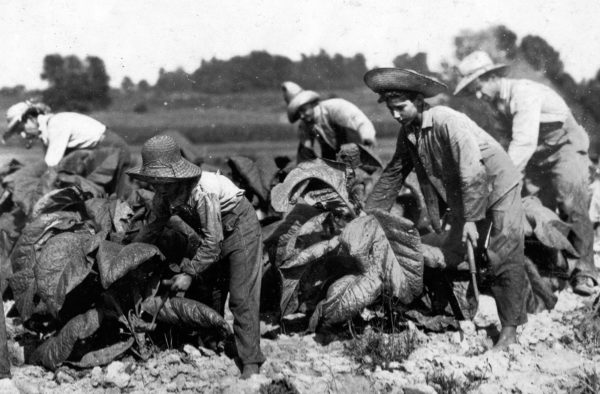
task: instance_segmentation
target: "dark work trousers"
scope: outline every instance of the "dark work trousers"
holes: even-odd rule
[[[544,138],[550,142],[540,144],[536,152],[530,160],[525,170],[526,186],[523,194],[532,194],[538,197],[543,205],[553,210],[557,210],[560,218],[571,225],[572,229],[569,239],[578,253],[579,259],[569,259],[569,268],[572,275],[583,274],[591,276],[598,280],[597,270],[594,265],[593,254],[593,226],[589,216],[590,197],[588,192],[589,178],[589,159],[586,151],[578,145],[585,145],[569,139],[570,135],[576,134],[568,129],[579,127],[574,120],[570,118],[563,127],[550,132],[552,138]],[[527,183],[533,186],[527,188]]]
[[[10,366],[8,349],[7,342],[8,339],[7,336],[5,321],[4,309],[2,300],[0,298],[0,379],[10,377]]]
[[[486,219],[477,224],[480,239],[486,236],[484,228],[486,223],[491,223],[491,229],[489,243],[487,250],[488,262],[488,267],[479,267],[481,271],[489,271],[484,277],[489,284],[496,303],[499,316],[502,326],[518,326],[527,322],[526,305],[526,300],[531,288],[525,269],[524,246],[524,225],[525,217],[521,197],[521,184],[513,188],[498,201],[489,207],[486,212]],[[452,267],[465,260],[466,247],[461,242],[464,221],[451,221],[452,228],[442,248],[447,263]]]
[[[260,349],[260,297],[262,274],[262,237],[261,228],[255,212],[249,201],[244,196],[232,211],[222,216],[224,236],[221,255],[222,259],[219,264],[225,264],[223,271],[228,272],[228,280],[229,302],[229,306],[234,317],[234,334],[238,355],[242,364],[261,364],[266,360]]]
[[[131,189],[129,182],[129,178],[125,172],[133,166],[132,156],[129,147],[123,138],[111,130],[107,129],[104,134],[103,138],[97,146],[96,149],[109,148],[118,149],[119,153],[119,157],[117,170],[112,182],[107,187],[109,193],[115,192],[119,198],[126,198]]]

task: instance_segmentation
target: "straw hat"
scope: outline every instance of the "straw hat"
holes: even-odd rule
[[[490,72],[498,70],[504,70],[508,68],[508,65],[502,64],[495,64],[487,53],[483,51],[475,51],[464,58],[458,66],[458,70],[462,77],[455,89],[454,93],[455,95],[460,92],[476,79]]]
[[[297,121],[299,117],[298,112],[299,108],[308,103],[314,102],[318,102],[320,98],[319,94],[310,90],[304,90],[298,85],[292,82],[284,82],[282,85],[282,89],[284,93],[284,99],[288,105],[287,108],[287,113],[289,121],[293,123]]]
[[[367,86],[376,93],[380,94],[392,91],[406,91],[417,92],[423,94],[425,98],[433,97],[447,90],[447,86],[433,78],[408,69],[392,68],[377,68],[369,71],[364,75],[364,81]]]
[[[151,138],[143,144],[141,153],[142,157],[142,165],[126,172],[131,177],[150,183],[168,183],[196,178],[201,176],[202,172],[201,168],[193,164],[182,157],[180,148],[172,137],[163,135],[159,135]]]
[[[37,114],[44,114],[50,112],[50,107],[43,103],[39,102],[36,103],[28,100],[21,102],[17,103],[8,108],[6,114],[7,124],[7,128],[6,132],[2,136],[2,143],[12,134],[16,131],[16,127],[19,123],[23,121],[23,116],[29,111],[33,109],[37,110]]]
[[[299,85],[293,82],[289,81],[286,81],[281,84],[281,88],[283,93],[284,101],[285,101],[287,105],[293,97],[303,90]]]

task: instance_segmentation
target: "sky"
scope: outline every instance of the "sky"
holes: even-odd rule
[[[414,54],[421,51],[428,53],[430,69],[437,70],[442,59],[453,61],[453,38],[463,29],[478,30],[502,23],[522,38],[529,33],[541,36],[560,53],[566,70],[577,80],[593,78],[600,67],[600,22],[600,1],[596,0],[493,0],[225,0],[97,0],[0,0],[0,52],[3,56],[0,65],[0,86],[24,85],[29,88],[44,88],[45,82],[39,79],[45,54],[77,55],[82,58],[90,54],[103,58],[113,86],[119,86],[124,76],[129,76],[135,83],[144,78],[152,84],[157,80],[159,69],[173,70],[180,66],[189,73],[198,68],[202,59],[218,58],[223,59],[246,54],[253,50],[265,50],[297,60],[303,54],[317,53],[320,49],[349,56],[359,52],[365,55],[368,67],[391,66],[394,57],[403,53]]]

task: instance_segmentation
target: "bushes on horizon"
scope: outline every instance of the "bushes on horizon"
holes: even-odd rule
[[[43,61],[43,71],[40,78],[48,81],[49,86],[43,93],[43,100],[54,110],[73,110],[83,112],[106,108],[111,102],[110,96],[109,79],[104,63],[98,56],[87,56],[83,61],[73,55],[63,57],[58,54],[46,55]]]

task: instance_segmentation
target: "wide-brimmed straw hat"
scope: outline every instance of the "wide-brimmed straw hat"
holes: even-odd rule
[[[286,104],[290,104],[289,103],[293,97],[303,90],[299,85],[294,82],[290,81],[286,81],[281,84],[281,87],[284,100]]]
[[[476,79],[492,71],[497,71],[506,70],[509,66],[505,64],[495,64],[487,53],[483,51],[474,51],[463,59],[458,66],[458,70],[462,77],[455,89],[454,94],[458,94]]]
[[[432,97],[444,92],[447,90],[447,86],[441,82],[433,78],[408,69],[392,68],[378,68],[368,71],[364,76],[364,81],[367,86],[376,93],[381,94],[388,92],[395,91],[401,92],[406,91],[421,93],[426,98]]]
[[[44,114],[50,112],[50,107],[43,103],[26,100],[22,102],[17,103],[8,108],[6,115],[7,125],[7,129],[2,136],[2,142],[4,143],[11,135],[17,131],[17,125],[23,121],[23,117],[31,110],[36,109],[38,114]]]
[[[160,135],[151,138],[143,144],[141,153],[142,157],[142,165],[126,172],[131,177],[150,183],[168,183],[196,178],[201,176],[202,172],[201,168],[193,164],[182,157],[180,148],[172,137],[164,135]]]
[[[289,100],[287,108],[287,113],[289,121],[293,123],[297,121],[299,117],[299,108],[308,103],[314,103],[318,102],[320,98],[319,94],[313,91],[309,90],[300,90]]]

